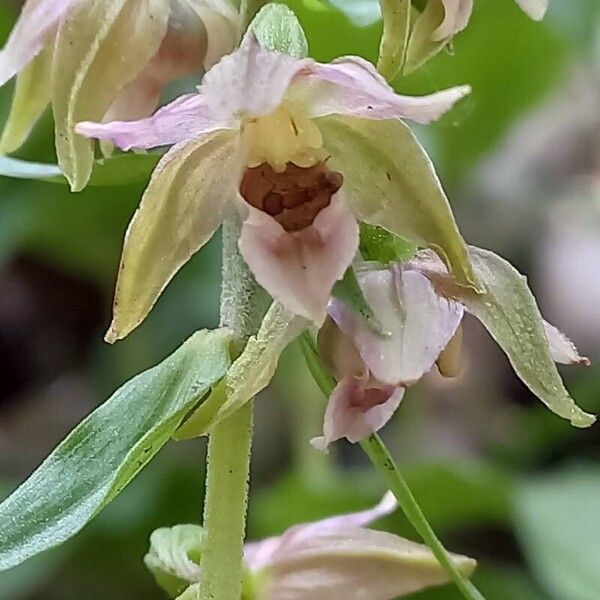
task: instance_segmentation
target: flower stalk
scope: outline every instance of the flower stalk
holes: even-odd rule
[[[452,558],[442,544],[431,527],[392,457],[378,434],[374,434],[360,442],[361,447],[379,473],[383,476],[405,515],[411,524],[430,549],[451,580],[467,600],[484,600],[484,598],[471,582],[460,572]]]
[[[391,491],[394,495],[407,519],[428,546],[440,564],[445,570],[449,578],[457,587],[467,600],[484,600],[484,598],[471,582],[463,575],[431,527],[389,452],[381,439],[376,433],[360,442],[361,447],[376,469],[383,477]],[[328,375],[320,361],[313,339],[309,333],[305,332],[300,339],[301,348],[309,369],[315,381],[325,396],[329,397],[333,391],[336,384],[333,378]]]
[[[204,526],[206,533],[206,547],[202,557],[202,576],[199,593],[199,600],[237,600],[241,597],[243,570],[243,544],[245,535],[250,458],[253,423],[253,402],[248,402],[239,410],[215,426],[209,436],[204,514]],[[223,223],[223,278],[221,300],[221,325],[232,330],[234,337],[232,352],[234,357],[241,352],[249,336],[257,330],[260,317],[259,300],[260,291],[237,248],[240,226],[238,219],[230,218]]]

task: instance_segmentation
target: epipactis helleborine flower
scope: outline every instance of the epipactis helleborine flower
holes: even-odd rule
[[[52,102],[56,131],[56,146],[59,163],[74,190],[82,189],[88,181],[94,157],[92,143],[74,133],[75,123],[82,120],[138,119],[151,115],[158,105],[161,90],[167,83],[210,67],[238,43],[240,32],[240,17],[231,0],[27,0],[5,47],[0,53],[0,86],[18,74],[12,108],[0,145],[1,153],[13,152],[21,146],[48,104]]]
[[[366,60],[346,56],[326,65],[262,49],[251,32],[240,48],[208,71],[197,94],[183,96],[148,119],[136,122],[80,123],[76,129],[83,135],[109,141],[124,149],[173,145],[157,167],[127,233],[116,293],[114,318],[107,340],[123,338],[143,320],[170,279],[211,237],[229,211],[238,210],[244,220],[238,247],[258,282],[289,310],[320,325],[325,318],[326,306],[334,283],[341,278],[358,251],[358,220],[369,220],[436,248],[462,283],[474,284],[465,247],[428,158],[400,119],[407,118],[424,124],[439,117],[470,90],[464,86],[421,97],[398,96]],[[410,156],[402,160],[383,151],[394,144]],[[402,168],[420,179],[407,185]],[[413,200],[420,194],[428,194],[426,199]]]
[[[343,597],[358,600],[390,600],[429,587],[446,583],[448,579],[444,570],[427,547],[386,532],[367,529],[368,525],[396,510],[396,501],[389,492],[378,505],[364,511],[336,516],[310,523],[293,526],[281,535],[245,545],[244,556],[247,569],[243,598],[247,600],[338,600]],[[183,600],[196,598],[197,584],[201,576],[201,566],[189,558],[190,551],[200,554],[204,542],[204,533],[201,527],[188,525],[158,530],[151,536],[151,548],[145,561],[161,585],[171,592],[179,585],[191,585],[179,598]],[[477,563],[468,557],[452,554],[454,562],[465,575],[471,575]]]
[[[461,321],[465,310],[478,318],[505,352],[518,376],[552,411],[580,427],[590,426],[596,418],[579,409],[566,391],[554,363],[589,365],[589,360],[579,355],[573,343],[556,328],[543,320],[525,280],[510,264],[489,251],[470,246],[469,254],[477,276],[485,291],[481,295],[456,284],[441,261],[432,252],[422,251],[412,261],[387,267],[368,265],[357,276],[365,298],[389,335],[384,336],[374,331],[364,318],[340,300],[331,300],[329,307],[329,318],[319,335],[319,353],[338,383],[329,400],[326,411],[323,436],[311,441],[320,450],[341,437],[356,442],[383,427],[398,407],[404,388],[415,383],[436,364],[443,376],[455,376],[458,372],[462,336]]]
[[[428,0],[422,12],[417,18],[411,34],[407,51],[407,70],[411,71],[416,69],[450,42],[455,35],[467,27],[473,10],[474,0]],[[523,11],[531,18],[537,21],[542,20],[547,9],[548,0],[516,0]]]

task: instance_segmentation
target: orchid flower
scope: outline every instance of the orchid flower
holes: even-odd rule
[[[150,116],[158,106],[161,89],[169,82],[209,67],[234,48],[239,38],[240,18],[231,0],[27,0],[5,47],[0,53],[0,86],[18,74],[12,108],[0,145],[0,152],[7,153],[15,151],[22,145],[50,101],[53,107],[56,130],[56,145],[59,163],[74,190],[83,189],[89,178],[93,160],[93,145],[87,140],[74,134],[75,122],[85,119],[99,120],[136,119]]]
[[[416,19],[407,50],[406,69],[410,71],[415,70],[449,43],[455,35],[467,27],[473,10],[474,0],[428,0],[423,10]],[[547,0],[515,0],[521,8],[531,19],[538,21],[542,20],[547,10]]]
[[[370,63],[357,57],[346,57],[324,64],[263,49],[251,32],[240,48],[208,71],[197,94],[185,95],[146,119],[135,122],[79,123],[77,132],[111,142],[124,149],[173,145],[159,163],[127,232],[116,292],[114,318],[107,339],[112,342],[125,336],[145,318],[165,286],[184,263],[208,241],[228,213],[238,211],[243,221],[238,247],[259,284],[293,313],[322,325],[332,287],[343,275],[356,253],[359,239],[358,220],[380,224],[437,249],[456,277],[466,285],[475,285],[465,248],[443,191],[427,157],[400,118],[426,123],[438,118],[469,91],[468,87],[457,87],[423,97],[397,96]]]
[[[556,328],[543,320],[524,278],[505,260],[486,250],[470,247],[469,254],[477,276],[485,289],[481,295],[456,284],[441,261],[430,251],[421,251],[410,261],[385,267],[368,265],[358,276],[364,296],[389,335],[385,336],[374,331],[361,315],[339,300],[332,300],[328,308],[330,317],[319,336],[319,351],[324,362],[338,382],[329,400],[326,411],[323,436],[311,441],[320,450],[341,437],[355,442],[379,430],[391,417],[398,406],[405,387],[415,383],[436,364],[443,376],[457,375],[462,333],[460,324],[465,310],[480,320],[504,351],[518,376],[552,411],[580,427],[590,426],[596,418],[579,409],[566,391],[554,363],[589,365],[589,360],[579,355],[573,343]]]
[[[367,525],[395,511],[397,504],[389,492],[378,505],[364,511],[336,516],[310,523],[293,526],[281,535],[245,544],[244,557],[247,569],[243,598],[249,600],[335,600],[346,597],[358,600],[390,600],[428,587],[446,583],[448,579],[443,569],[427,547],[385,532],[367,529]],[[200,556],[205,542],[203,529],[199,526],[185,525],[167,529],[160,529],[152,534],[150,551],[145,558],[145,563],[155,576],[158,583],[173,597],[180,593],[179,600],[195,598],[202,571]],[[475,561],[462,555],[451,555],[463,574],[470,575],[475,567]]]

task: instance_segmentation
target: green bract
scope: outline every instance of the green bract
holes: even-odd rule
[[[431,248],[442,258],[460,284],[470,287],[477,287],[476,279],[469,261],[466,245],[459,232],[448,201],[430,160],[408,127],[399,120],[374,121],[349,117],[328,116],[316,119],[323,134],[326,149],[332,156],[329,163],[336,170],[338,159],[344,166],[344,195],[362,221],[382,227],[392,233]]]
[[[79,424],[30,477],[0,505],[0,571],[13,567],[33,556],[66,541],[77,533],[127,485],[168,440],[187,414],[225,373],[230,363],[229,352],[230,332],[222,330],[197,332],[174,353],[157,366],[137,376],[114,393],[112,397]]]
[[[401,262],[409,259],[414,256],[418,249],[416,245],[404,239],[389,232],[381,227],[362,223],[360,227],[360,254],[365,261],[375,261],[386,265],[393,262]]]
[[[274,375],[280,355],[287,345],[301,333],[308,325],[307,321],[290,313],[281,304],[274,302],[267,313],[256,336],[252,336],[241,354],[233,363],[226,376],[215,389],[211,395],[180,428],[175,436],[176,439],[185,439],[206,434],[210,428],[233,413],[266,387]]]

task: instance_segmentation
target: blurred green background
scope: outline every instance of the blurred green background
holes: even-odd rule
[[[439,124],[416,130],[436,163],[467,240],[503,254],[527,274],[548,319],[565,331],[594,362],[600,361],[600,5],[599,0],[553,0],[544,23],[530,22],[511,0],[478,0],[469,29],[457,37],[452,48],[412,76],[395,81],[398,91],[428,93],[454,84],[471,83],[474,93]],[[479,558],[476,583],[489,600],[597,600],[600,596],[600,427],[580,432],[543,409],[512,373],[504,357],[478,325],[467,322],[463,375],[447,382],[433,373],[408,393],[394,420],[383,432],[427,515],[449,548]],[[130,376],[160,361],[196,329],[218,321],[219,239],[201,251],[170,285],[145,324],[113,348],[103,343],[123,234],[144,186],[89,189],[74,196],[62,185],[0,178],[0,496],[11,491],[76,423]],[[200,521],[205,444],[196,442],[172,443],[94,523],[67,545],[0,576],[0,600],[150,599],[163,597],[141,564],[151,530],[160,526]],[[296,347],[285,353],[275,384],[258,399],[249,529],[251,539],[280,532],[290,524],[368,505],[379,497],[383,488],[357,449],[340,443],[327,458],[314,452],[307,442],[320,428],[325,401],[310,380]],[[373,0],[334,0],[343,12],[313,0],[290,1],[306,30],[313,56],[323,61],[348,52],[375,60],[381,28]],[[563,370],[575,398],[587,410],[600,413],[600,368]],[[53,163],[52,122],[47,114],[18,157]],[[0,7],[0,38],[5,38],[18,12],[18,1],[4,0]],[[416,536],[399,513],[379,524],[409,537]],[[448,587],[415,595],[419,600],[460,598]],[[0,122],[9,105],[12,84],[0,90]]]

